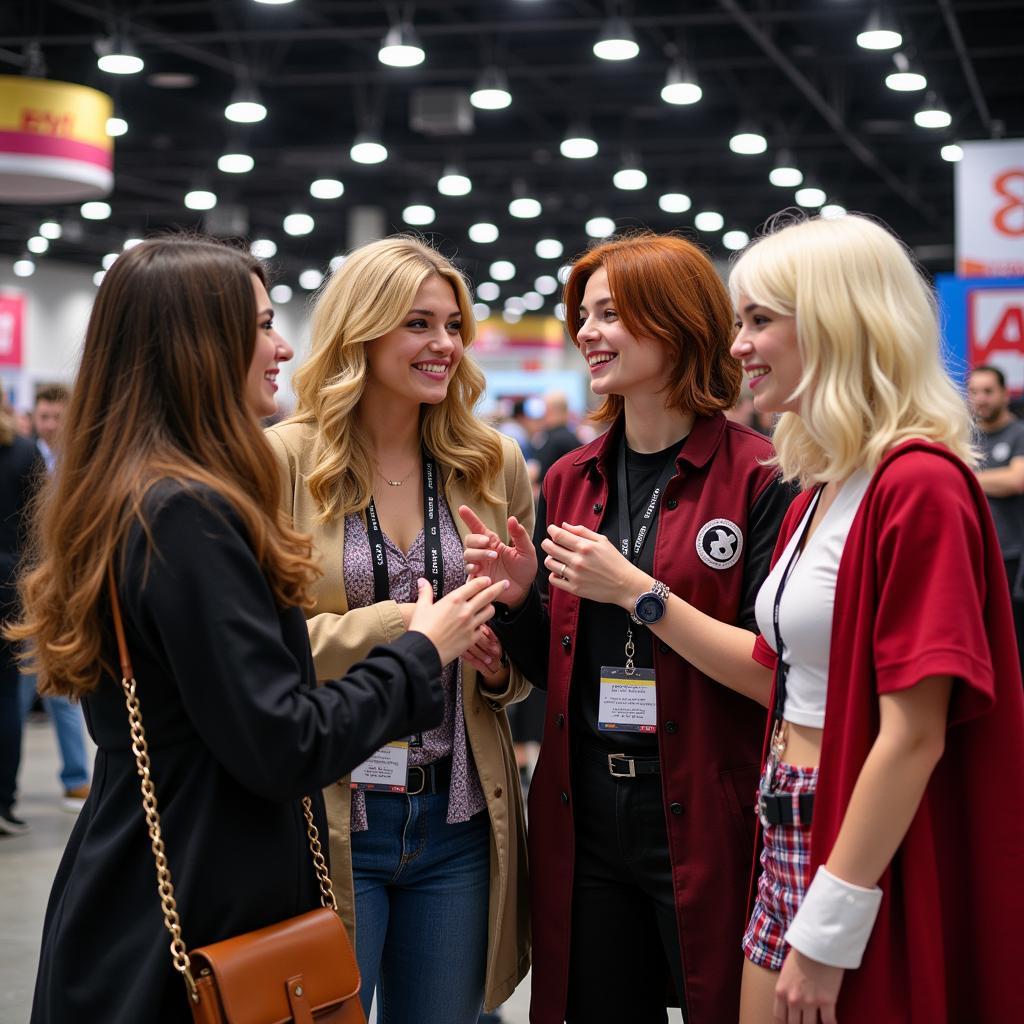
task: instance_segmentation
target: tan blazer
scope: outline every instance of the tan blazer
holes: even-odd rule
[[[514,667],[507,689],[499,694],[479,687],[475,669],[463,664],[463,697],[468,739],[486,800],[491,826],[488,950],[485,984],[485,1006],[490,1009],[506,1000],[529,969],[530,945],[528,887],[524,817],[520,784],[505,707],[529,694],[530,684]],[[390,642],[406,630],[396,602],[387,601],[349,611],[342,572],[344,531],[342,518],[323,524],[305,481],[312,469],[313,425],[291,423],[269,428],[267,435],[280,467],[284,509],[292,518],[295,528],[311,534],[323,574],[312,589],[318,604],[306,615],[318,679],[339,678],[376,644]],[[513,440],[502,435],[503,471],[491,487],[504,499],[493,506],[471,496],[463,483],[448,472],[442,488],[461,536],[468,532],[457,513],[459,504],[469,504],[490,528],[507,540],[507,517],[514,514],[531,534],[535,517],[532,493],[522,452]],[[350,824],[350,788],[347,776],[324,792],[330,829],[331,873],[341,915],[353,938],[355,931]]]

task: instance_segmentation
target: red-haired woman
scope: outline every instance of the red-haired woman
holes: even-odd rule
[[[511,584],[496,626],[511,659],[534,681],[547,679],[548,711],[540,759],[529,798],[534,951],[532,1022],[665,1021],[666,994],[675,991],[689,1024],[734,1024],[742,963],[736,949],[743,932],[754,827],[753,807],[768,691],[763,673],[732,656],[728,639],[755,639],[754,603],[791,493],[763,463],[773,452],[767,439],[723,416],[739,395],[741,369],[729,354],[734,318],[726,289],[702,250],[679,238],[642,235],[609,242],[589,252],[574,265],[564,292],[568,323],[591,374],[593,391],[606,397],[596,417],[610,428],[604,436],[559,460],[545,478],[538,523],[539,556],[521,526],[510,520],[510,547],[462,512],[474,533],[466,540],[466,565]],[[537,580],[538,557],[548,571]]]

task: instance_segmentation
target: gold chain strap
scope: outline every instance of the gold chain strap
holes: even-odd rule
[[[301,800],[306,821],[310,849],[321,892],[321,902],[323,907],[334,911],[338,909],[329,872],[322,852],[318,830],[315,826],[312,811],[311,799],[307,796]]]

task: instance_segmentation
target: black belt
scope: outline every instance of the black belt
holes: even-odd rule
[[[758,793],[758,810],[763,823],[773,825],[811,825],[815,793],[811,792],[798,794],[786,793]]]
[[[450,756],[435,762],[423,765],[411,765],[408,769],[407,796],[448,792],[450,786],[452,765],[452,760]]]
[[[658,775],[661,771],[660,758],[656,757],[630,757],[621,753],[607,755],[607,762],[609,774],[615,778],[634,778],[638,776]]]

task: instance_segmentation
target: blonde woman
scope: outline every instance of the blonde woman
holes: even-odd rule
[[[532,530],[533,504],[525,463],[517,445],[483,424],[473,413],[484,378],[467,354],[475,329],[469,293],[459,272],[436,251],[416,239],[398,236],[367,245],[353,252],[318,297],[312,323],[312,355],[296,375],[297,411],[289,421],[268,431],[281,471],[287,509],[297,529],[311,533],[323,576],[313,588],[317,603],[307,622],[319,678],[336,677],[374,645],[398,637],[408,628],[418,578],[427,577],[439,597],[465,581],[458,505],[469,502],[503,536],[510,515]],[[327,791],[332,869],[345,923],[355,931],[366,1008],[375,989],[391,1024],[475,1024],[482,1003],[491,1008],[505,1000],[529,968],[523,810],[504,706],[526,694],[529,684],[504,662],[493,635],[445,670],[445,722],[401,747],[391,746]]]
[[[793,224],[756,242],[738,261],[729,281],[740,327],[731,351],[745,367],[758,413],[782,413],[774,438],[782,475],[805,486],[783,524],[773,567],[758,596],[755,660],[774,672],[772,728],[758,797],[764,840],[757,900],[744,940],[742,1024],[870,1021],[874,1024],[987,1024],[1024,1019],[1019,930],[1024,911],[1024,822],[1015,809],[1024,786],[1024,709],[1008,589],[988,504],[972,473],[969,413],[941,366],[936,310],[929,289],[898,240],[868,219],[850,216]]]

